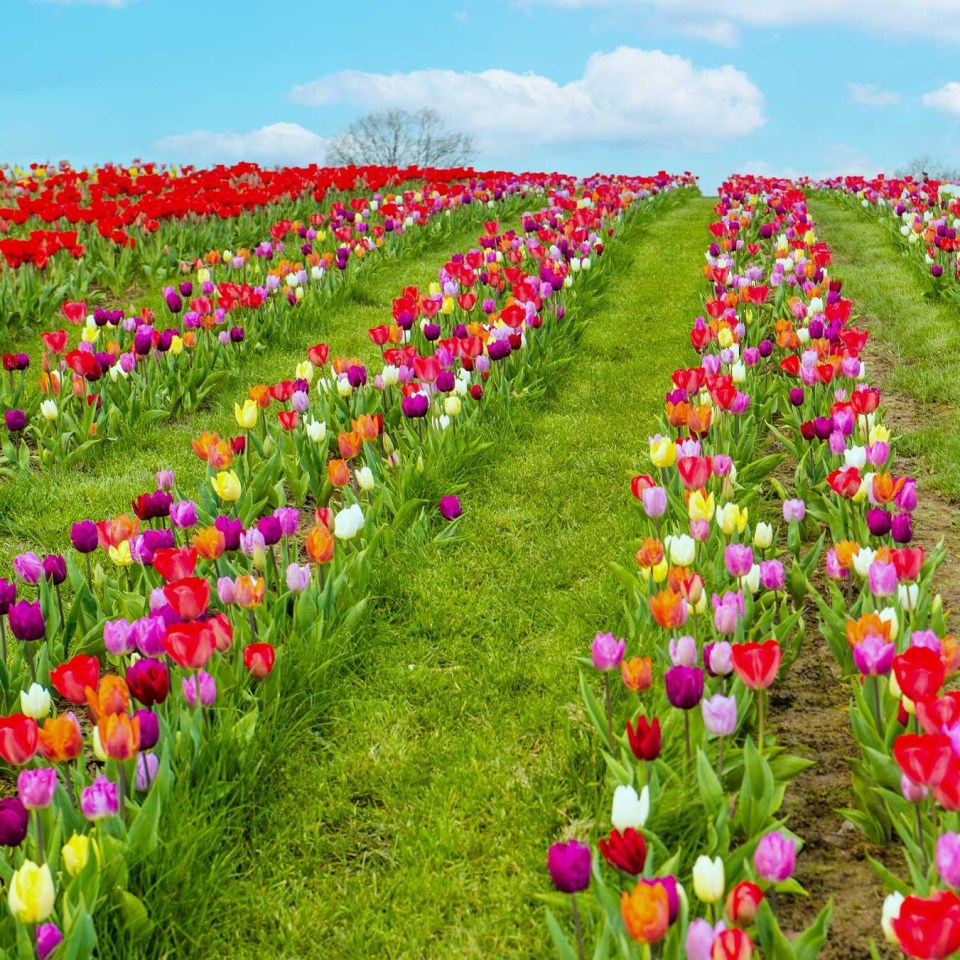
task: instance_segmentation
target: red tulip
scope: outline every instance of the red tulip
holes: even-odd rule
[[[243,652],[243,661],[245,667],[251,675],[258,679],[264,679],[272,670],[275,660],[275,649],[270,643],[254,643],[246,646]]]
[[[68,341],[68,336],[66,331],[61,329],[53,332],[49,332],[41,334],[41,338],[47,350],[56,355],[64,351]]]
[[[918,579],[924,562],[924,552],[923,547],[899,548],[891,550],[891,558],[899,581],[913,581]]]
[[[165,651],[183,669],[199,669],[205,666],[216,648],[216,641],[214,632],[206,622],[194,621],[169,626],[162,641]]]
[[[942,780],[933,789],[934,795],[940,806],[949,811],[955,811],[960,810],[960,760],[954,755],[950,760],[947,771]]]
[[[960,950],[960,898],[952,891],[936,891],[926,898],[913,895],[907,897],[901,905],[898,917],[892,920],[892,928],[904,952],[910,956],[924,960],[942,960]]]
[[[953,757],[951,739],[946,734],[902,734],[895,739],[893,747],[894,756],[903,773],[915,784],[933,787],[939,785],[946,775]]]
[[[39,730],[36,720],[23,714],[14,714],[7,717],[0,717],[0,755],[9,765],[20,766],[28,762],[35,754],[38,748]]]
[[[682,457],[677,460],[676,466],[682,482],[687,489],[694,490],[703,488],[711,476],[712,468],[712,459],[708,457]]]
[[[748,926],[752,924],[756,916],[759,905],[764,898],[764,893],[758,884],[745,880],[736,884],[730,891],[725,906],[726,912],[732,923]]]
[[[220,652],[224,652],[231,646],[233,638],[232,627],[228,619],[224,613],[220,612],[205,621],[213,632],[215,640],[216,649]]]
[[[192,576],[196,567],[198,555],[196,548],[178,547],[180,548],[161,548],[155,551],[153,559],[153,567],[165,580],[170,581],[178,580]]]
[[[86,317],[87,311],[85,301],[74,302],[70,301],[65,301],[61,308],[64,316],[68,321],[74,324],[80,324]]]
[[[782,651],[776,639],[771,639],[762,643],[752,642],[732,644],[732,658],[735,671],[745,685],[752,690],[766,689],[774,682],[782,660]]]
[[[940,733],[944,727],[951,727],[960,721],[960,691],[949,691],[939,698],[925,702],[921,701],[916,703],[916,717],[923,731],[930,734]]]
[[[75,704],[86,704],[86,688],[96,689],[99,685],[100,667],[96,657],[82,654],[77,655],[50,671],[50,682],[63,698]]]
[[[285,430],[293,430],[297,425],[298,419],[298,415],[295,410],[287,411],[280,410],[277,415],[280,426]]]
[[[324,366],[327,362],[329,355],[329,348],[326,344],[320,343],[308,349],[307,353],[309,361],[315,366]]]
[[[909,648],[903,653],[894,658],[893,668],[899,688],[907,698],[915,702],[928,702],[935,699],[944,683],[946,672],[941,655],[928,647],[916,646]]]
[[[856,495],[860,488],[862,480],[859,470],[854,466],[841,469],[837,469],[828,474],[827,481],[830,486],[839,496],[850,499]]]
[[[750,960],[753,954],[753,944],[750,938],[744,931],[737,928],[729,928],[719,933],[713,943],[711,951],[711,960]]]
[[[610,865],[627,873],[636,876],[642,873],[645,866],[647,850],[644,837],[634,827],[629,827],[622,833],[616,829],[612,830],[608,839],[599,838],[598,844],[601,854]]]
[[[210,596],[210,584],[206,579],[198,577],[188,577],[170,582],[163,587],[164,596],[172,609],[181,617],[187,620],[194,620],[205,614]]]
[[[629,718],[626,722],[626,731],[631,749],[636,759],[644,761],[653,761],[660,755],[662,742],[661,731],[658,717],[649,722],[645,716],[641,715],[637,718],[635,730],[631,725]]]

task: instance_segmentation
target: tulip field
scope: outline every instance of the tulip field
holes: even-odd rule
[[[960,645],[949,631],[960,549],[954,528],[960,404],[960,185],[892,178],[783,179],[734,174],[707,198],[691,173],[580,176],[432,168],[70,167],[0,170],[0,653],[0,956],[14,958],[559,957],[563,960],[790,960],[960,957]]]

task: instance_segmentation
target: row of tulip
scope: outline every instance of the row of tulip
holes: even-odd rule
[[[4,407],[7,431],[0,470],[27,472],[33,463],[74,462],[103,442],[147,429],[160,420],[198,408],[250,348],[287,334],[297,319],[289,312],[306,301],[328,298],[351,279],[373,253],[397,253],[431,225],[450,230],[469,215],[473,204],[507,211],[541,186],[510,174],[493,180],[458,183],[441,193],[438,183],[398,196],[391,194],[353,197],[345,204],[337,200],[326,213],[311,214],[306,222],[283,220],[270,226],[269,240],[261,240],[254,250],[218,251],[183,266],[192,276],[164,289],[158,312],[144,308],[137,315],[101,308],[88,312],[86,301],[65,301],[60,316],[80,329],[76,340],[63,328],[43,334],[38,390],[28,385],[29,353],[13,353],[2,356],[8,379],[0,381],[0,403]],[[326,239],[325,223],[339,245],[334,253],[316,253],[312,246]],[[286,244],[298,244],[293,260],[284,255]]]
[[[19,956],[87,957],[96,944],[95,913],[108,911],[130,935],[150,935],[149,905],[138,898],[129,867],[148,855],[156,857],[172,792],[203,767],[196,789],[220,791],[204,763],[213,755],[236,763],[257,762],[260,718],[288,708],[279,696],[297,663],[322,652],[360,617],[369,587],[371,562],[411,523],[427,528],[432,512],[418,495],[422,472],[446,451],[475,449],[479,441],[466,428],[488,402],[502,403],[536,387],[536,379],[560,360],[560,345],[578,326],[567,310],[581,283],[602,277],[604,244],[627,220],[693,181],[663,176],[656,178],[598,178],[547,192],[548,206],[523,217],[520,231],[486,229],[477,249],[453,256],[439,275],[440,309],[432,309],[433,296],[407,287],[395,301],[393,322],[370,332],[384,350],[378,373],[317,343],[289,381],[255,387],[236,409],[239,437],[201,436],[193,448],[208,464],[207,479],[192,500],[182,496],[170,471],[157,473],[157,488],[134,499],[133,514],[74,524],[67,556],[18,555],[14,581],[0,581],[0,689],[5,709],[0,721],[0,757],[17,772],[15,795],[0,801],[0,873],[5,881],[10,915],[0,922],[0,941]],[[453,494],[439,501],[440,515],[453,522],[462,508]],[[483,304],[475,315],[468,294]]]
[[[345,204],[361,193],[380,193],[403,184],[423,187],[450,200],[497,184],[515,175],[466,169],[375,167],[354,168],[292,167],[273,170],[243,163],[199,170],[142,164],[128,168],[108,166],[86,170],[36,168],[29,172],[0,170],[0,292],[7,307],[8,321],[21,317],[34,322],[53,313],[62,299],[92,299],[107,290],[118,298],[141,278],[174,276],[180,264],[205,250],[252,247],[263,239],[270,224],[284,220],[307,221],[321,203]],[[531,173],[521,177],[527,183],[546,184],[552,175]]]
[[[786,754],[767,728],[767,692],[796,659],[803,638],[806,586],[824,542],[807,543],[812,527],[802,500],[788,497],[774,516],[765,495],[785,455],[767,450],[770,420],[796,410],[783,391],[778,354],[784,318],[815,297],[825,279],[823,253],[783,206],[776,223],[754,224],[752,197],[735,206],[722,191],[705,271],[710,292],[690,334],[701,363],[674,371],[660,431],[648,442],[652,473],[635,476],[630,486],[644,517],[636,557],[639,574],[614,565],[628,591],[626,637],[598,633],[584,662],[603,676],[603,706],[588,675],[580,678],[585,711],[600,736],[600,753],[612,793],[611,831],[592,845],[575,836],[551,846],[547,865],[556,890],[572,899],[575,939],[571,943],[553,911],[547,912],[550,931],[561,958],[585,957],[592,936],[592,956],[688,958],[692,960],[748,960],[753,956],[813,959],[827,939],[832,906],[827,905],[808,929],[788,940],[777,919],[778,898],[805,893],[792,875],[802,843],[779,813],[787,785],[809,762]],[[575,896],[588,887],[592,896],[584,919]]]
[[[889,228],[893,239],[915,260],[930,282],[930,293],[937,296],[946,295],[960,299],[960,183],[931,180],[918,181],[911,179],[888,178],[881,175],[871,179],[850,176],[820,181],[812,186],[828,194],[840,198],[853,207],[867,212]]]

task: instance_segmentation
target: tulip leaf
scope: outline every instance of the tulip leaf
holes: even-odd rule
[[[809,927],[793,941],[793,952],[796,960],[815,960],[827,940],[834,902],[831,899],[818,915],[813,924]]]
[[[707,814],[712,817],[716,816],[721,810],[724,804],[724,794],[722,785],[704,749],[697,749],[697,778],[700,794]]]
[[[575,948],[568,940],[554,914],[547,908],[547,924],[550,934],[558,953],[560,960],[577,960],[577,953]]]
[[[139,939],[149,936],[154,927],[154,923],[150,919],[146,906],[138,897],[125,890],[120,890],[119,894],[125,927],[132,937]]]

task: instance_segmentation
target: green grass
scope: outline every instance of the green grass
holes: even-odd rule
[[[844,281],[843,294],[852,298],[879,349],[877,355],[885,388],[905,396],[921,406],[915,428],[906,434],[905,454],[925,459],[930,467],[930,481],[953,499],[960,499],[960,310],[951,301],[937,301],[924,297],[926,287],[915,260],[902,254],[885,226],[867,220],[852,209],[814,195],[808,205],[818,229],[833,251],[833,272]]]
[[[155,487],[155,472],[162,468],[175,469],[180,494],[191,498],[204,478],[206,465],[192,451],[190,440],[206,429],[230,437],[237,432],[232,405],[245,397],[247,388],[257,382],[272,383],[292,376],[296,363],[304,359],[306,348],[322,339],[330,344],[332,355],[359,355],[371,360],[380,353],[367,336],[368,328],[389,320],[391,300],[408,284],[425,285],[436,280],[438,270],[452,252],[474,246],[490,211],[478,207],[455,227],[428,238],[411,237],[410,246],[394,258],[384,257],[365,262],[359,273],[328,300],[299,308],[286,343],[247,348],[243,358],[221,385],[211,403],[195,413],[164,422],[145,434],[126,436],[100,446],[86,462],[72,467],[53,467],[0,486],[0,568],[8,569],[13,555],[29,548],[41,552],[61,552],[69,546],[69,524],[85,518],[97,519],[129,510],[131,497]],[[506,221],[523,206],[519,201],[499,211]]]
[[[591,316],[573,363],[551,386],[544,401],[514,405],[509,417],[492,418],[484,428],[493,444],[488,451],[446,478],[451,487],[466,484],[459,543],[409,543],[381,566],[373,622],[351,641],[359,654],[329,696],[329,719],[305,735],[287,739],[264,766],[262,788],[244,811],[249,842],[230,865],[237,876],[228,892],[215,892],[217,922],[208,934],[202,956],[460,957],[544,955],[547,936],[537,896],[548,888],[544,865],[547,844],[572,828],[582,834],[596,813],[602,773],[579,704],[576,661],[596,631],[621,625],[622,589],[607,567],[608,561],[629,562],[629,543],[640,527],[626,481],[638,469],[670,372],[687,358],[689,323],[701,304],[699,265],[712,202],[699,198],[673,208],[652,224],[631,226],[610,254],[623,258]]]

